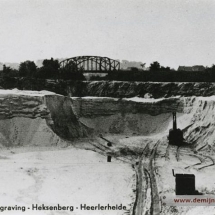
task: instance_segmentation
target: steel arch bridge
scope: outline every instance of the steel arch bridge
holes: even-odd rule
[[[80,69],[81,67],[84,71],[82,72],[106,73],[109,71],[119,70],[120,68],[120,62],[109,58],[108,57],[94,56],[76,56],[78,57],[69,58],[62,61],[60,63],[61,68],[68,68],[68,69],[72,68],[72,66],[76,65],[76,67]]]

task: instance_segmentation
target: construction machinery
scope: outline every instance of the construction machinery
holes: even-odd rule
[[[177,129],[176,113],[177,112],[173,112],[173,128],[169,130],[169,134],[168,138],[170,146],[171,145],[175,145],[179,146],[183,144],[183,139],[184,141],[183,134],[183,133],[181,129]]]
[[[175,194],[178,195],[202,195],[202,193],[198,192],[195,188],[195,175],[193,174],[174,174],[174,170],[172,170],[173,175],[175,178]]]

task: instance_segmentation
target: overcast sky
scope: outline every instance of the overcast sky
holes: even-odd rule
[[[93,55],[106,56],[115,59],[144,62],[148,65],[153,61],[158,61],[164,66],[170,66],[176,68],[180,65],[200,65],[211,66],[215,61],[215,0],[105,0],[0,0],[0,62],[19,62],[27,60],[35,60],[47,58],[64,58],[82,55]]]

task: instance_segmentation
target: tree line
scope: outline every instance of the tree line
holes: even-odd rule
[[[42,64],[42,67],[37,67],[34,61],[30,61],[28,60],[24,62],[21,62],[18,69],[14,69],[9,67],[5,65],[3,65],[3,69],[1,75],[3,78],[18,77],[34,78],[41,79],[54,79],[75,80],[85,80],[84,76],[82,72],[83,68],[78,68],[75,64],[71,62],[69,66],[70,67],[61,68],[60,65],[59,61],[52,58],[50,59],[45,59]]]
[[[153,82],[215,82],[215,65],[208,67],[203,71],[176,71],[169,67],[165,67],[161,66],[159,62],[155,61],[156,62],[151,63],[148,71],[141,71],[136,68],[132,68],[132,70],[128,70],[110,71],[107,76],[103,77],[97,76],[92,77],[90,80],[105,80],[110,81],[114,80],[123,81],[141,81],[145,82],[149,81]],[[18,69],[13,69],[7,66],[3,65],[3,69],[1,72],[1,78],[16,78],[23,77],[29,79],[51,79],[74,80],[85,80],[83,73],[83,68],[79,68],[76,64],[72,62],[68,64],[62,69],[58,60],[50,59],[45,59],[42,64],[42,67],[37,67],[33,61],[27,61],[21,62]],[[146,66],[143,63],[142,67]]]
[[[133,67],[129,70],[113,71],[109,72],[107,76],[106,77],[102,77],[96,76],[91,78],[91,80],[103,80],[110,81],[114,80],[119,81],[131,81],[152,82],[215,82],[215,64],[210,67],[206,67],[204,71],[177,71],[168,67],[161,66],[159,62],[155,61],[155,62],[151,63],[148,70],[140,69]],[[146,64],[142,64],[142,69],[145,65]]]

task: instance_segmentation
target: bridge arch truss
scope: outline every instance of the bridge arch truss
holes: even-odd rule
[[[62,61],[60,63],[61,68],[72,68],[72,65],[76,65],[78,69],[82,68],[85,71],[92,71],[97,72],[95,71],[101,72],[119,70],[120,68],[120,62],[109,58],[108,57],[92,56],[79,56],[77,57],[69,58]]]

